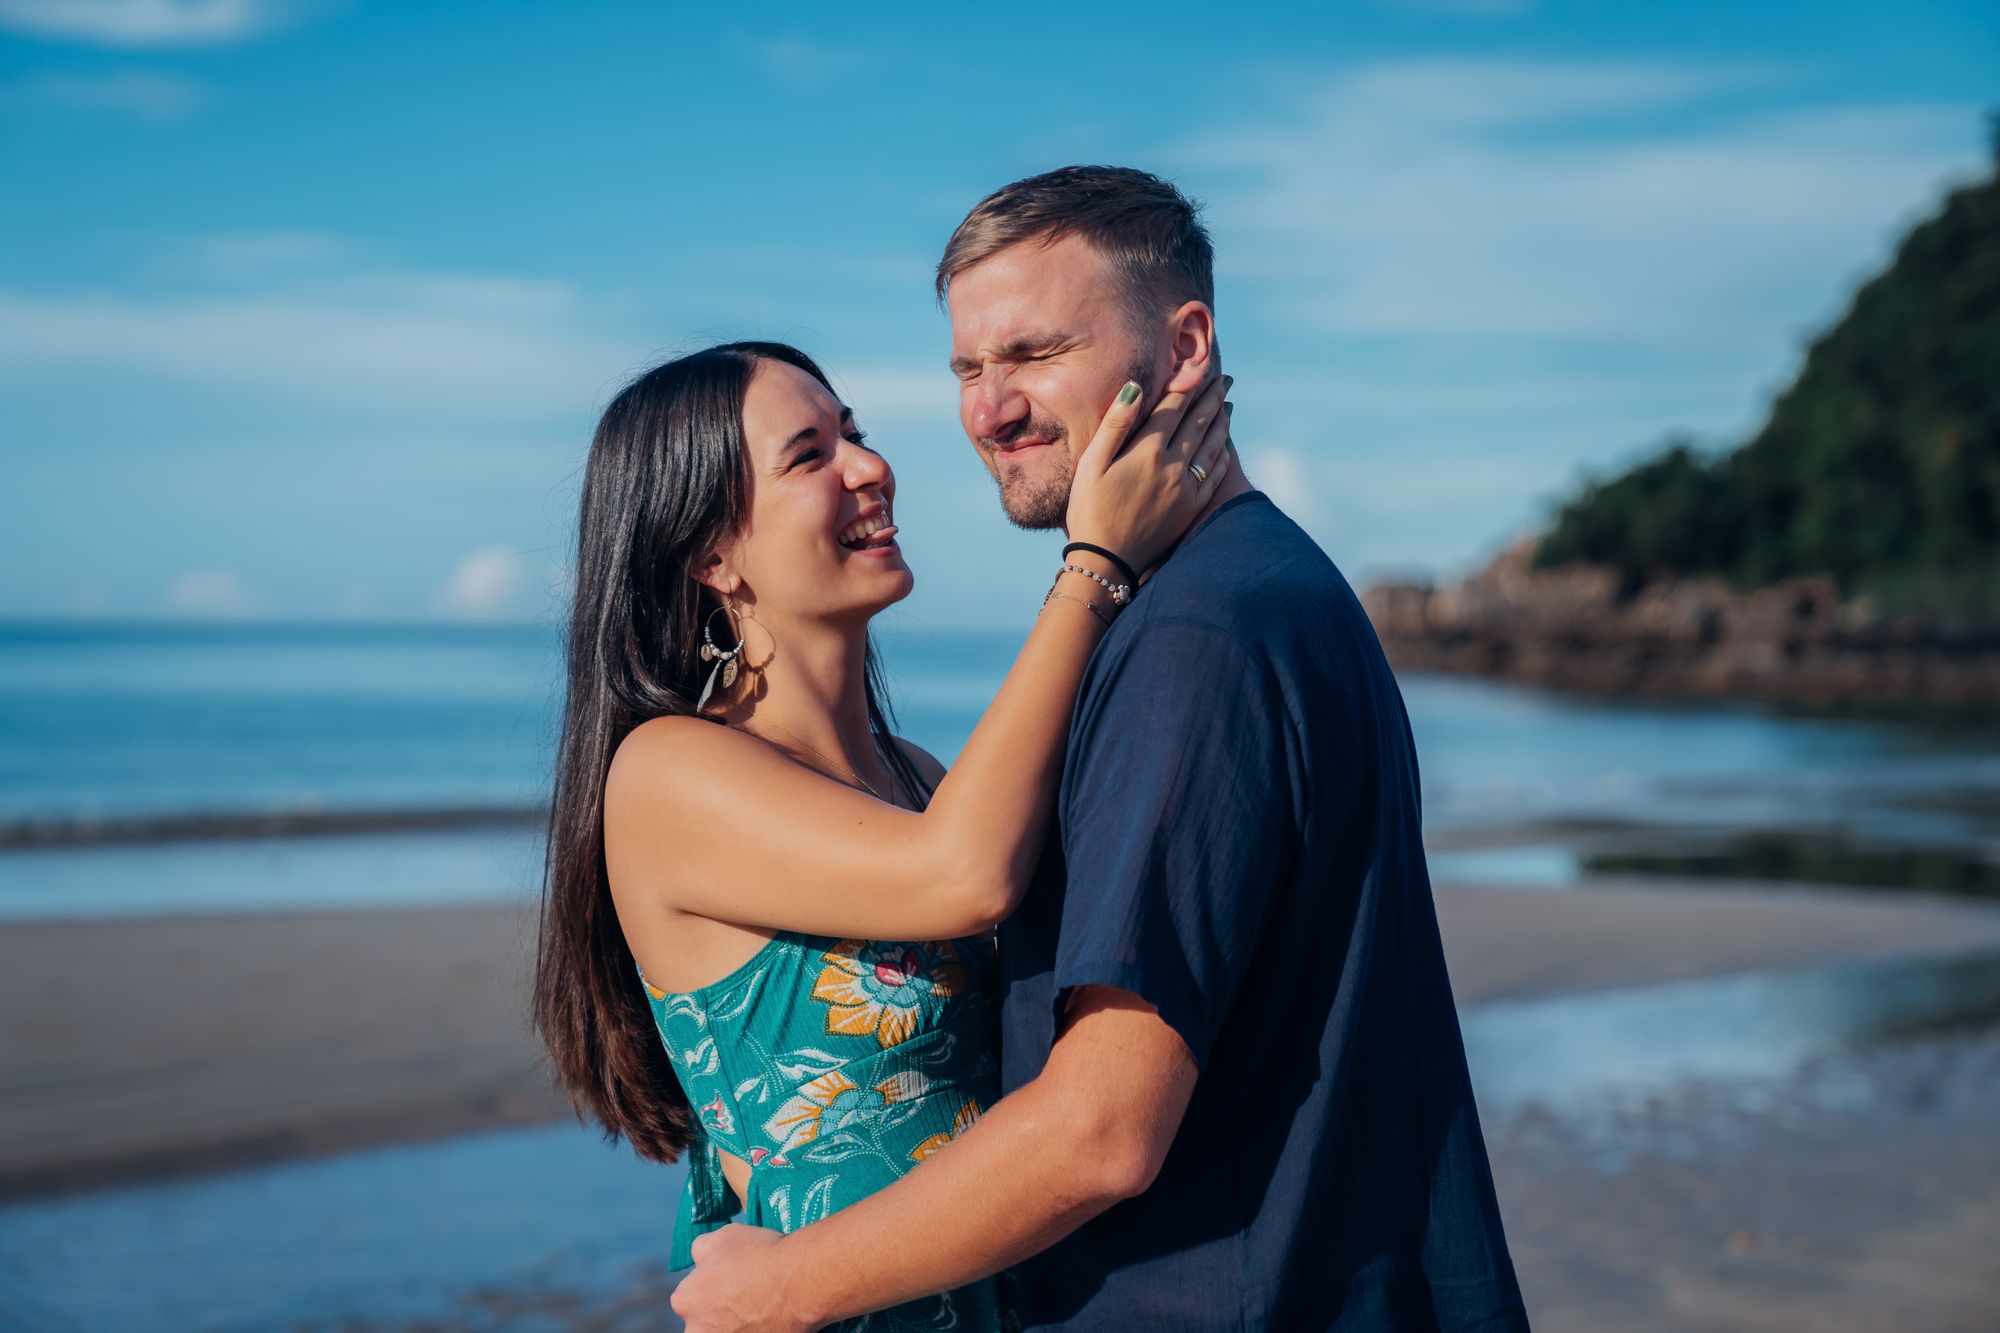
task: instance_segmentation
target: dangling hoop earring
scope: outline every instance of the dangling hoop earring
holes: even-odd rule
[[[716,686],[718,674],[725,692],[735,684],[739,672],[738,660],[745,647],[746,639],[738,614],[729,602],[711,612],[704,623],[703,642],[698,651],[700,659],[715,663],[697,701],[697,713],[705,708]],[[715,645],[711,632],[714,618],[718,613],[724,616],[736,638],[735,646],[725,649]]]

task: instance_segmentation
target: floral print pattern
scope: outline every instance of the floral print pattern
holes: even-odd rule
[[[811,997],[830,1006],[825,1029],[829,1035],[873,1035],[884,1049],[904,1041],[914,1032],[925,1004],[954,997],[965,991],[969,979],[952,942],[922,944],[843,940],[821,956],[827,965],[820,973]]]
[[[729,1110],[724,1104],[720,1094],[699,1109],[701,1124],[708,1130],[721,1135],[729,1135],[734,1133],[734,1120]]]
[[[819,1138],[821,1134],[853,1134],[873,1119],[880,1119],[889,1106],[921,1096],[928,1088],[929,1080],[918,1072],[902,1071],[867,1087],[858,1086],[842,1072],[830,1073],[805,1085],[764,1125],[765,1133],[778,1144],[780,1155]]]
[[[989,939],[917,942],[838,939],[780,932],[746,964],[716,984],[688,993],[668,992],[640,976],[660,1037],[701,1129],[673,1241],[671,1267],[687,1266],[692,1238],[730,1221],[740,1204],[722,1176],[723,1152],[751,1167],[747,1197],[740,1201],[743,1221],[788,1232],[808,1225],[904,1176],[966,1131],[998,1096],[997,1019],[992,1003],[992,951]],[[1003,1310],[991,1280],[838,1325],[840,1333],[955,1328],[978,1333],[1003,1327]]]

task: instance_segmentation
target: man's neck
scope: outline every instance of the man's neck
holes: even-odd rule
[[[1190,530],[1203,521],[1219,507],[1230,500],[1255,490],[1255,485],[1244,475],[1239,458],[1232,455],[1233,464],[1228,475],[1218,482],[1216,489],[1190,526]]]
[[[1253,491],[1256,487],[1242,472],[1240,462],[1232,455],[1233,464],[1227,476],[1218,482],[1215,491],[1190,523],[1182,539],[1200,525],[1217,509],[1230,500]],[[1139,573],[1142,586],[1178,548],[1178,541],[1175,547],[1165,552],[1155,564]]]

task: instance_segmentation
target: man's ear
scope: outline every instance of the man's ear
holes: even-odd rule
[[[1195,392],[1214,375],[1215,347],[1213,312],[1205,303],[1190,300],[1168,316],[1167,327],[1170,373],[1163,387],[1164,392]]]

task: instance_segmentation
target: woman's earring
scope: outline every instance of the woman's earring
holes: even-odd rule
[[[733,687],[738,675],[738,660],[744,649],[746,640],[738,614],[730,603],[726,603],[713,611],[704,623],[703,642],[698,651],[700,659],[714,663],[697,703],[697,712],[705,708],[715,688],[719,674],[724,691]],[[711,633],[714,618],[718,613],[724,616],[736,640],[733,646],[725,649],[715,644]]]

